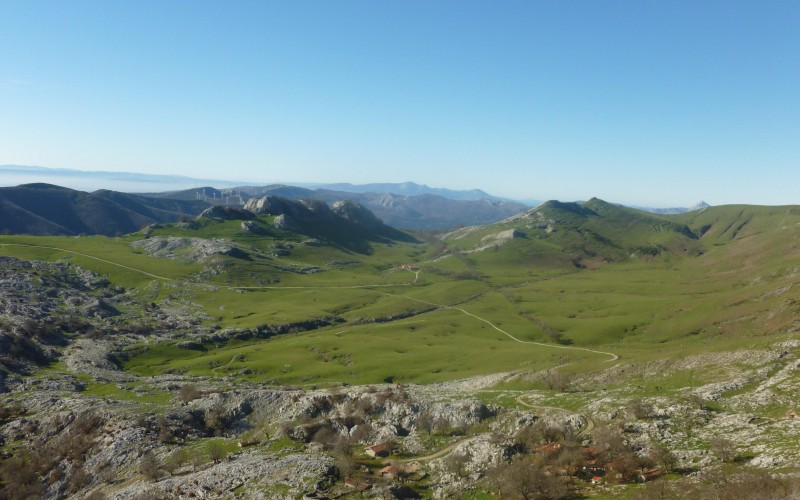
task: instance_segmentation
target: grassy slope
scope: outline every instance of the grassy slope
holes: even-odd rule
[[[128,242],[141,236],[118,238],[54,238],[2,237],[0,243],[35,244],[77,251],[185,282],[179,287],[162,286],[160,294],[175,293],[202,305],[210,316],[223,327],[251,327],[265,323],[284,323],[334,314],[348,321],[334,327],[262,341],[231,343],[204,353],[161,344],[131,359],[125,367],[138,373],[153,374],[176,370],[199,375],[237,374],[248,368],[248,379],[281,383],[374,382],[385,381],[432,382],[503,371],[538,369],[567,364],[567,370],[593,370],[607,366],[602,355],[517,343],[483,322],[452,309],[433,308],[424,302],[458,306],[487,320],[521,340],[560,345],[551,338],[554,331],[561,337],[560,344],[612,351],[631,361],[683,357],[696,353],[762,345],[797,332],[800,307],[797,288],[800,211],[797,207],[715,207],[701,212],[668,217],[652,216],[592,200],[583,211],[550,204],[541,221],[512,221],[478,230],[460,239],[446,240],[453,256],[431,262],[427,260],[442,252],[424,244],[376,239],[366,252],[338,246],[303,246],[306,237],[271,229],[264,237],[241,232],[240,222],[208,223],[193,231],[169,226],[152,232],[156,235],[229,238],[252,250],[253,259],[215,258],[224,273],[198,278],[205,265],[153,258],[133,252]],[[50,260],[66,257],[84,267],[108,275],[112,282],[144,292],[157,279],[100,261],[55,250],[2,245],[2,254]],[[486,236],[516,226],[528,235],[483,252],[460,254],[454,250],[473,248]],[[288,243],[294,245],[289,256],[264,256],[260,253]],[[597,256],[595,269],[578,269],[572,264],[577,253],[585,260]],[[413,263],[422,269],[418,283],[409,286],[415,275],[397,266]],[[301,266],[319,266],[324,272],[303,275],[289,270]],[[234,287],[262,285],[267,282],[279,287],[311,287],[243,290]],[[361,324],[366,320],[413,315],[394,322]],[[551,224],[555,230],[537,238],[537,224]],[[630,251],[647,245],[660,249],[655,255]],[[331,288],[378,284],[399,286],[370,288]]]

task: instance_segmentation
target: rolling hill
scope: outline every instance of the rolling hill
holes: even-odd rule
[[[182,217],[196,215],[209,205],[200,201],[183,201],[152,198],[104,190],[88,193],[43,183],[36,183],[14,187],[0,188],[0,231],[9,234],[64,235],[96,234],[109,236],[134,232],[149,224],[178,221]]]
[[[680,255],[701,252],[698,237],[688,226],[657,215],[613,204],[594,198],[583,204],[549,201],[535,208],[493,224],[465,228],[449,233],[442,239],[458,251],[470,254],[480,254],[492,249],[492,259],[519,262],[523,260],[535,264],[551,265],[555,264],[578,267],[596,267],[605,263],[626,261],[632,258],[652,258],[663,254]]]

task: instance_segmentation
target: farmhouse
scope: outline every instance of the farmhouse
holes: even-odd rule
[[[390,455],[392,451],[392,446],[388,443],[381,443],[369,447],[364,450],[364,453],[368,456],[375,458],[385,457]]]

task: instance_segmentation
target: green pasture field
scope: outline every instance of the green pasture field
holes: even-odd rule
[[[552,368],[582,373],[608,368],[610,356],[566,348],[585,348],[614,353],[627,363],[679,358],[709,352],[761,347],[795,335],[799,328],[800,300],[796,284],[800,274],[800,215],[796,207],[721,207],[700,213],[669,217],[641,216],[626,209],[613,215],[639,235],[629,235],[617,228],[591,226],[628,244],[674,244],[676,221],[703,235],[687,252],[674,249],[657,256],[634,255],[622,262],[596,260],[591,267],[577,268],[571,263],[573,249],[565,247],[566,234],[543,239],[517,238],[483,252],[459,253],[489,234],[513,225],[490,226],[459,240],[439,242],[367,241],[369,249],[359,252],[338,243],[305,245],[306,237],[271,228],[269,217],[260,221],[269,233],[260,237],[241,231],[240,221],[204,222],[194,231],[167,226],[150,231],[150,235],[228,238],[251,250],[252,258],[213,257],[213,264],[148,257],[129,245],[143,233],[116,238],[0,236],[0,254],[29,259],[66,260],[108,277],[110,281],[156,301],[172,295],[200,305],[212,324],[225,328],[246,328],[334,316],[345,320],[332,327],[260,340],[207,346],[207,351],[180,349],[169,342],[136,349],[124,368],[143,375],[175,372],[209,376],[233,375],[255,381],[302,385],[375,383],[384,381],[429,383],[491,373]],[[662,384],[662,388],[701,384],[704,378],[692,373],[673,373]],[[289,255],[271,256],[277,245],[292,245]],[[578,219],[566,217],[563,224],[576,226]],[[521,341],[547,344],[553,347],[515,342],[508,334]],[[597,212],[616,210],[597,203]],[[321,271],[308,274],[298,270],[312,267]],[[597,250],[597,238],[589,240]]]

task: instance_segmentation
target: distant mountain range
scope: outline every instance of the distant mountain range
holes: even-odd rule
[[[413,182],[354,185],[347,183],[313,185],[314,188],[277,184],[262,186],[223,181],[195,179],[190,177],[119,172],[97,172],[14,165],[0,166],[0,185],[15,180],[34,179],[54,182],[26,184],[17,187],[0,188],[0,231],[39,234],[118,234],[135,231],[148,224],[175,221],[182,217],[194,217],[210,205],[243,206],[251,199],[271,195],[295,200],[313,199],[331,203],[347,199],[356,201],[371,211],[387,225],[403,229],[441,231],[463,226],[477,226],[497,222],[525,211],[530,206],[494,196],[478,189],[462,191],[431,187]],[[709,207],[703,202],[692,208],[634,208],[657,214],[676,214]],[[114,186],[120,190],[103,190],[88,192],[70,189],[77,185]],[[64,183],[67,187],[55,186],[56,181]],[[150,194],[125,194],[134,191]]]
[[[209,205],[203,201],[160,199],[105,190],[88,193],[43,183],[37,183],[11,187],[0,188],[0,234],[65,235],[95,234],[110,236],[134,232],[149,224],[179,221],[183,217],[196,215]]]
[[[431,195],[436,195],[453,200],[472,201],[484,199],[497,200],[502,200],[500,198],[493,196],[479,189],[465,190],[453,190],[442,188],[432,188],[426,185],[412,182],[405,182],[403,183],[376,183],[355,185],[348,183],[324,184],[307,186],[319,190],[323,190],[356,193],[388,193],[406,196]]]
[[[198,179],[184,176],[145,174],[128,172],[86,171],[70,169],[17,165],[0,165],[0,186],[14,186],[22,184],[45,182],[51,184],[89,192],[101,189],[138,193],[185,189],[194,186],[213,185],[223,188],[231,187],[245,183],[222,180]]]
[[[494,222],[524,211],[527,207],[523,204],[492,197],[470,200],[466,199],[460,200],[433,194],[403,195],[387,192],[347,192],[321,188],[312,190],[300,187],[275,184],[267,186],[241,186],[231,189],[221,190],[209,187],[195,188],[181,191],[149,194],[149,196],[186,200],[204,200],[214,204],[231,205],[244,205],[250,199],[269,195],[282,197],[294,200],[305,199],[314,199],[331,203],[347,199],[355,201],[369,209],[387,225],[403,229],[422,230],[443,230],[460,226],[479,225]],[[431,188],[414,184],[422,190]]]
[[[679,214],[699,210],[703,210],[712,206],[703,201],[702,201],[691,207],[658,208],[652,208],[636,206],[632,206],[631,208],[635,208],[641,210],[652,213],[665,215],[674,214]]]
[[[76,189],[91,191],[99,189],[111,189],[125,192],[146,193],[150,192],[177,191],[204,186],[214,186],[219,189],[259,185],[258,183],[213,179],[204,179],[185,176],[134,173],[130,172],[84,171],[71,169],[18,165],[0,165],[0,186],[7,186],[38,182],[46,182]],[[389,193],[408,196],[431,194],[455,200],[503,199],[491,195],[479,189],[465,190],[455,190],[440,188],[433,188],[412,182],[402,183],[379,183],[358,185],[347,183],[325,184],[296,184],[303,188],[355,193]]]
[[[326,190],[310,190],[303,188],[278,185],[257,187],[249,186],[222,190],[209,187],[145,195],[102,190],[89,193],[44,183],[35,183],[12,187],[0,188],[0,231],[10,234],[59,235],[97,234],[109,236],[134,232],[149,224],[172,222],[196,216],[206,208],[217,205],[243,207],[248,201],[270,195],[295,200],[306,199],[323,201],[330,204],[348,199],[358,202],[371,211],[387,225],[408,229],[442,230],[459,226],[490,223],[524,211],[526,207],[520,204],[498,200],[452,200],[435,195],[404,196],[387,193],[349,193]]]

